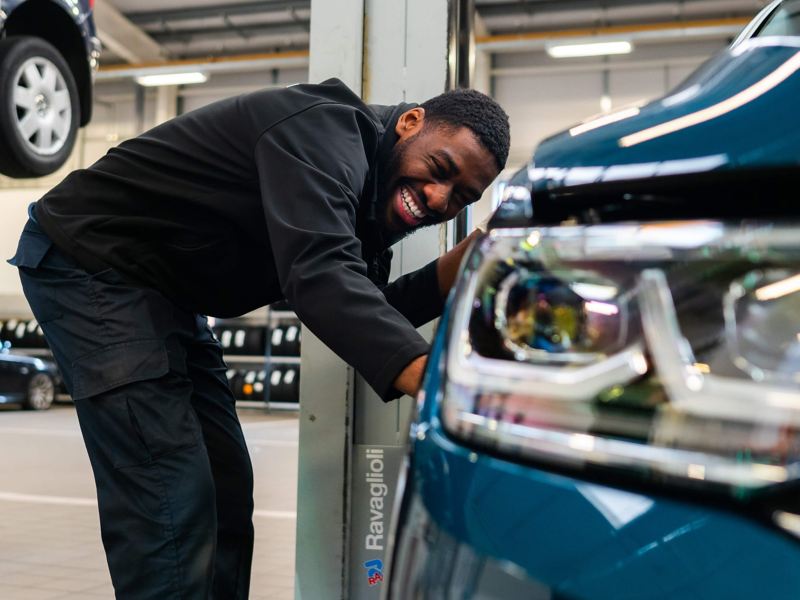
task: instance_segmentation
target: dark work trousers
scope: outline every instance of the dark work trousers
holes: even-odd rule
[[[18,266],[24,291],[72,395],[95,478],[103,542],[117,599],[235,600],[248,598],[253,542],[253,490],[252,467],[227,381],[221,350],[204,317],[181,310],[154,289],[129,284],[113,269],[90,275],[56,247],[34,221],[27,222],[15,257],[8,262]]]

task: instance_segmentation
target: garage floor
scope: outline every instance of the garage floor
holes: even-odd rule
[[[113,598],[113,592],[101,545],[92,476],[72,404],[59,404],[39,414],[0,406],[0,597],[4,600],[85,600]],[[244,409],[239,411],[255,472],[255,518],[256,537],[250,600],[288,600],[293,598],[298,421],[296,413],[275,412],[268,416],[262,409]]]

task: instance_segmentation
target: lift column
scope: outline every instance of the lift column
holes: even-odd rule
[[[299,475],[295,597],[302,600],[380,598],[387,538],[400,464],[405,451],[407,427],[414,401],[408,397],[385,405],[358,376],[304,328],[301,363]],[[310,82],[318,82],[330,77],[339,77],[369,103],[388,104],[422,101],[444,91],[448,84],[448,19],[450,2],[428,0],[311,0]],[[445,228],[429,228],[394,246],[393,278],[420,268],[441,254],[445,246]],[[430,339],[432,327],[421,330]]]

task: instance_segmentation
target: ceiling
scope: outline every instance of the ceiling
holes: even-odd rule
[[[116,21],[103,20],[105,27],[98,26],[106,47],[103,63],[135,62],[136,52],[124,53],[125,39],[117,30],[121,22],[137,30],[137,45],[151,45],[162,59],[205,59],[214,57],[307,49],[309,44],[310,0],[265,0],[259,1],[223,0],[98,0],[97,15],[102,10],[115,11]],[[721,19],[733,17],[749,18],[766,4],[766,0],[475,0],[476,9],[487,34],[535,33],[636,24],[675,23]]]

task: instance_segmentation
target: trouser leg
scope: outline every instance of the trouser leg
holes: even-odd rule
[[[194,385],[188,373],[187,357],[200,331],[196,317],[179,309],[155,290],[130,283],[113,270],[89,275],[70,258],[56,250],[34,222],[27,223],[14,262],[19,267],[24,290],[35,316],[39,321],[74,400],[96,482],[102,535],[111,575],[118,599],[205,599],[211,597],[217,541],[216,488],[199,418],[193,407]]]
[[[193,383],[192,405],[201,425],[203,438],[207,449],[216,492],[217,541],[214,565],[213,598],[220,600],[244,600],[248,599],[254,536],[252,520],[253,506],[253,476],[251,462],[235,408],[235,401],[227,382],[221,348],[205,324],[205,319],[200,319],[200,334],[187,353],[188,374]]]
[[[76,401],[77,411],[96,481],[102,538],[117,599],[210,599],[217,530],[214,481],[197,419],[191,406],[192,386],[187,377],[171,372],[162,378],[137,382],[97,396]]]

